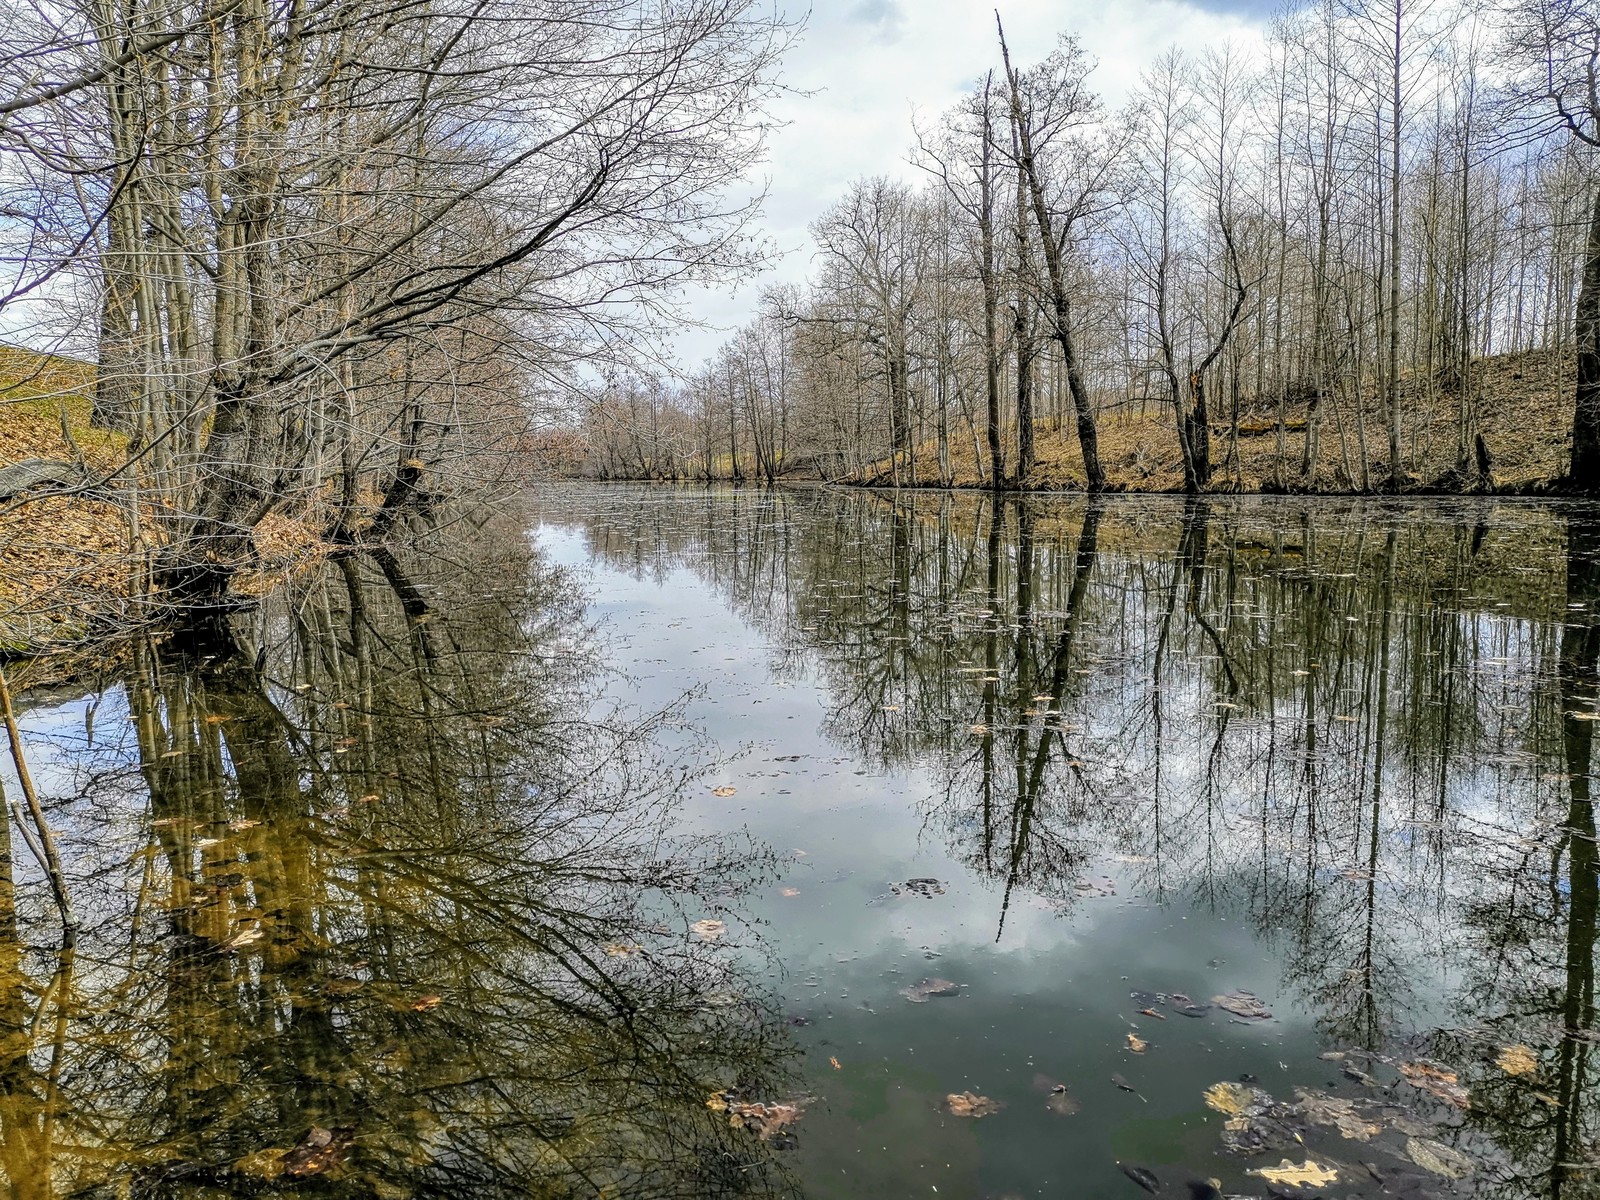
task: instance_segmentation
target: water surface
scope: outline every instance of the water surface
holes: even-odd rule
[[[79,936],[64,954],[59,913],[14,828],[14,877],[0,881],[0,1160],[19,1195],[473,1195],[1139,1196],[1136,1174],[1173,1197],[1201,1178],[1239,1195],[1582,1197],[1600,1195],[1593,1068],[1597,867],[1589,781],[1600,649],[1600,530],[1596,510],[1508,503],[1044,498],[564,486],[480,528],[456,523],[399,555],[332,562],[219,629],[122,647],[71,687],[30,695],[21,721],[62,852]]]

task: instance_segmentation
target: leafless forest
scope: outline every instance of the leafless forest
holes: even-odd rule
[[[33,462],[1,492],[15,506],[90,495],[127,513],[134,559],[148,577],[133,588],[211,598],[256,557],[253,534],[276,515],[335,545],[376,541],[407,512],[511,478],[533,423],[582,371],[601,371],[655,332],[666,297],[685,284],[736,277],[761,261],[747,234],[758,198],[743,181],[761,154],[764,105],[792,26],[746,0],[177,0],[113,4],[92,0],[7,5],[0,26],[0,220],[9,283],[3,301],[53,315],[64,346],[90,361],[91,430],[62,421],[62,461]],[[11,378],[7,401],[66,393],[42,363]]]
[[[1600,87],[1600,11],[1581,0],[1536,0],[1497,6],[1325,0],[1280,15],[1262,46],[1212,45],[1154,52],[1125,105],[1101,100],[1094,64],[1069,32],[1052,48],[1008,46],[997,22],[993,64],[958,105],[907,130],[919,183],[864,177],[814,220],[815,265],[805,288],[769,289],[749,323],[685,381],[635,374],[609,379],[567,455],[597,476],[770,479],[793,473],[882,484],[1244,490],[1455,490],[1559,484],[1591,491],[1600,480],[1600,359],[1595,356],[1600,286]]]

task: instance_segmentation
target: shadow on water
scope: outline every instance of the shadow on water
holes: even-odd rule
[[[53,909],[21,844],[0,846],[0,1173],[19,1197],[319,1195],[691,1197],[780,1194],[789,1186],[777,1149],[792,1109],[746,1107],[794,1099],[790,1036],[759,989],[750,956],[738,961],[692,921],[726,920],[728,941],[738,938],[737,897],[770,867],[761,850],[735,838],[685,838],[673,828],[670,809],[686,765],[653,736],[658,721],[599,703],[608,672],[575,580],[532,553],[519,525],[454,532],[432,549],[331,563],[226,625],[107,649],[107,685],[93,698],[39,700],[25,718],[82,928],[74,952],[62,953]]]
[[[1281,1002],[1307,1014],[1314,1037],[1288,1085],[1245,1082],[1190,1106],[1218,1128],[1228,1189],[1303,1195],[1479,1195],[1564,1198],[1600,1196],[1600,1091],[1594,1080],[1597,862],[1591,788],[1600,673],[1600,512],[1514,504],[1035,498],[617,489],[591,492],[558,519],[582,529],[590,556],[610,569],[657,580],[687,568],[765,639],[774,676],[815,678],[826,705],[821,731],[832,746],[881,772],[931,780],[919,819],[965,869],[989,883],[987,921],[998,944],[1022,905],[1069,917],[1117,894],[1245,924],[1276,965]],[[1188,1006],[1229,1021],[1228,1004],[1151,989],[1145,1033]],[[1338,1165],[1338,1182],[1290,1185],[1269,1168],[1308,1158]],[[1251,994],[1231,994],[1231,1024],[1252,1026]]]

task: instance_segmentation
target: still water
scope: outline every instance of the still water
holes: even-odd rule
[[[1035,498],[563,486],[481,525],[455,521],[399,553],[329,562],[213,629],[101,648],[70,683],[26,692],[19,714],[34,778],[64,865],[59,900],[40,875],[25,809],[16,809],[0,877],[0,1169],[15,1196],[817,1197],[1462,1196],[1600,1197],[1595,995],[1597,859],[1589,779],[1600,667],[1600,511],[1515,503]]]

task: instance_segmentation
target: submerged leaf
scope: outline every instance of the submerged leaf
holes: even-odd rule
[[[349,1135],[339,1135],[318,1126],[312,1126],[294,1147],[281,1159],[282,1173],[291,1178],[304,1178],[323,1173],[342,1159],[350,1141]]]
[[[1464,1109],[1470,1107],[1470,1099],[1467,1089],[1461,1085],[1455,1072],[1423,1062],[1398,1063],[1398,1071],[1413,1085],[1456,1107]]]
[[[1273,1184],[1296,1187],[1301,1186],[1315,1187],[1331,1184],[1338,1179],[1337,1171],[1331,1167],[1320,1165],[1309,1159],[1298,1165],[1285,1158],[1278,1167],[1254,1169],[1245,1172],[1260,1177]]]
[[[712,789],[712,794],[717,797],[728,797],[736,794],[736,787],[723,785]]]
[[[1296,1088],[1299,1111],[1311,1122],[1336,1128],[1343,1137],[1365,1142],[1382,1131],[1382,1127],[1360,1115],[1352,1101],[1324,1095],[1301,1088]]]
[[[804,1111],[799,1101],[788,1103],[734,1102],[726,1105],[731,1125],[736,1128],[743,1128],[754,1132],[763,1140],[769,1139],[786,1126],[798,1120]]]
[[[1535,1073],[1538,1066],[1537,1060],[1531,1048],[1522,1044],[1503,1046],[1495,1061],[1508,1075],[1517,1076]]]
[[[1108,876],[1091,877],[1076,881],[1073,886],[1076,895],[1081,898],[1096,898],[1115,897],[1117,893],[1115,881]]]
[[[690,931],[699,938],[706,941],[714,941],[722,936],[726,931],[726,925],[724,921],[713,919],[702,919],[690,925]]]
[[[1149,1043],[1130,1031],[1127,1035],[1127,1048],[1134,1053],[1144,1053],[1148,1047]]]
[[[1212,1004],[1236,1016],[1247,1019],[1263,1020],[1271,1018],[1272,1014],[1256,996],[1243,990],[1212,997]]]
[[[961,985],[940,977],[929,977],[901,989],[900,994],[914,1003],[924,1003],[934,997],[951,997],[959,994]]]
[[[1064,1085],[1059,1085],[1047,1099],[1044,1105],[1048,1111],[1059,1116],[1072,1116],[1081,1110],[1081,1103],[1069,1094]]]
[[[1407,1140],[1407,1153],[1416,1164],[1433,1173],[1452,1180],[1462,1179],[1473,1172],[1476,1164],[1467,1156],[1453,1148],[1433,1140],[1413,1137]]]

